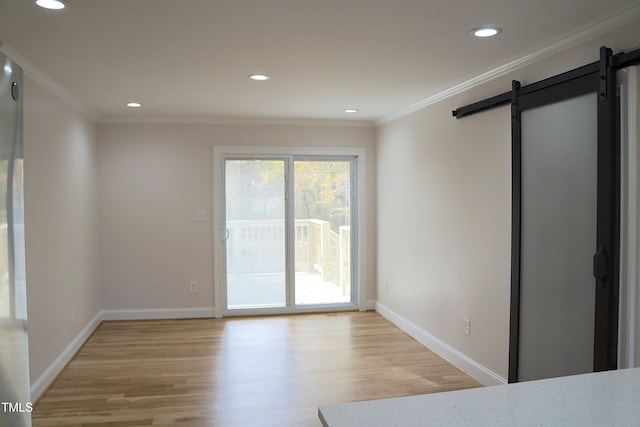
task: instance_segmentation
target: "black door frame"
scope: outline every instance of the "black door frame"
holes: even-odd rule
[[[595,292],[595,317],[593,363],[593,371],[615,369],[617,358],[617,327],[618,287],[616,214],[619,210],[619,163],[614,161],[619,155],[619,146],[615,128],[608,123],[615,114],[615,110],[608,115],[610,104],[609,99],[615,100],[615,89],[612,96],[598,96],[597,180],[597,241],[594,258]],[[512,97],[512,195],[512,248],[509,371],[509,382],[516,382],[518,378],[521,272],[520,268],[521,252],[521,115],[524,111],[587,94],[599,92],[601,77],[598,69],[587,73],[576,73],[566,77],[543,83],[521,95],[518,82],[513,82]],[[612,80],[615,88],[615,73],[607,73],[605,79]],[[610,56],[608,49],[604,54]]]
[[[597,242],[594,257],[594,271],[596,291],[594,341],[594,372],[617,368],[618,328],[619,270],[620,188],[620,148],[618,130],[617,92],[616,71],[620,69],[640,62],[640,50],[614,55],[610,49],[601,47],[599,61],[524,87],[518,81],[512,81],[512,91],[454,110],[453,117],[460,118],[505,104],[511,104],[512,141],[512,238],[511,277],[511,296],[508,382],[516,382],[518,377],[518,356],[520,309],[521,168],[521,111],[592,92],[598,92],[598,139],[597,154],[598,158],[597,211]]]

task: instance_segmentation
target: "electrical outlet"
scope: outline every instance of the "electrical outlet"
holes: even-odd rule
[[[189,288],[190,292],[194,293],[198,291],[198,285],[196,281],[190,281],[189,284]]]
[[[385,290],[388,294],[389,288],[389,282],[387,281],[386,280]]]
[[[464,321],[464,332],[466,335],[470,335],[470,320],[467,318],[465,318]]]
[[[74,321],[74,312],[72,307],[69,307],[68,311],[69,315],[69,321]]]

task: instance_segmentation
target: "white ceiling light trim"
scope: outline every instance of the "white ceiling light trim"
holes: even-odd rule
[[[581,44],[599,36],[610,32],[629,24],[640,20],[640,6],[635,6],[602,21],[593,24],[578,32],[568,36],[560,41],[488,71],[437,93],[418,102],[385,115],[374,121],[375,125],[379,126],[400,118],[431,105],[497,78],[553,55]]]
[[[257,81],[264,81],[269,80],[272,78],[268,75],[264,74],[252,74],[248,77],[251,79]]]
[[[46,9],[53,10],[57,10],[64,9],[66,6],[65,2],[64,2],[60,0],[36,0],[36,4],[41,7]]]
[[[349,109],[345,109],[344,112],[348,114],[354,114],[358,112],[358,109],[352,108],[347,108]]]
[[[492,26],[485,26],[474,29],[471,32],[472,35],[478,38],[490,38],[495,36],[499,34],[502,30],[501,28]]]
[[[138,102],[128,102],[126,105],[127,107],[132,108],[138,108],[142,107],[142,104]]]

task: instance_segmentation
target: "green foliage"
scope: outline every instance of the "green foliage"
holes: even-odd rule
[[[330,222],[332,230],[337,233],[340,226],[350,225],[350,162],[343,160],[295,160],[293,170],[295,219],[316,219]],[[283,160],[255,160],[226,160],[225,180],[227,220],[256,220],[283,219],[285,206],[284,195],[284,185],[285,175]]]
[[[350,163],[346,161],[332,161],[310,160],[308,161],[296,161],[294,169],[295,213],[296,219],[319,219],[331,222],[331,228],[337,233],[339,226],[349,225],[350,199]]]
[[[284,162],[280,160],[227,160],[225,168],[226,214],[228,220],[261,220],[284,219]]]

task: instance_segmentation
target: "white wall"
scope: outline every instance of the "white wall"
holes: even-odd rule
[[[384,126],[379,130],[378,163],[378,277],[378,301],[390,309],[474,360],[498,362],[488,367],[502,375],[507,373],[499,369],[506,364],[504,350],[508,345],[508,324],[510,257],[511,172],[509,112],[502,108],[460,120],[452,119],[450,104],[445,102]],[[463,334],[464,318],[471,320],[471,336]]]
[[[621,148],[623,161],[621,163],[622,176],[621,185],[621,234],[620,249],[621,269],[620,273],[619,342],[618,367],[627,368],[640,366],[640,230],[640,190],[638,179],[638,169],[640,165],[640,135],[637,130],[640,122],[640,75],[638,67],[628,67],[617,74],[621,89],[622,131]]]
[[[25,217],[29,347],[31,380],[33,385],[98,313],[101,307],[99,275],[96,182],[96,158],[95,127],[92,122],[35,82],[26,77],[24,87]],[[73,308],[73,320],[70,320],[69,308]]]
[[[524,85],[597,60],[600,46],[607,45],[617,51],[636,47],[640,42],[637,22],[618,30],[457,95],[379,127],[378,132],[378,256],[378,299],[381,309],[410,327],[414,335],[428,336],[474,363],[504,379],[508,376],[509,299],[510,292],[511,162],[509,106],[503,107],[458,120],[451,117],[451,110],[510,90],[512,79],[520,80]],[[471,335],[463,333],[464,317],[471,319]]]
[[[629,365],[635,367],[640,367],[640,278],[638,274],[640,267],[640,253],[637,250],[635,262],[637,263],[635,283],[635,309],[629,320],[635,325],[635,334],[632,333],[630,340],[635,340],[634,359],[629,361]],[[636,89],[636,100],[635,110],[636,114],[634,126],[635,134],[635,141],[636,155],[635,159],[636,165],[636,178],[637,172],[640,167],[640,150],[637,149],[640,147],[640,133],[639,129],[640,123],[640,71],[637,66],[635,71],[636,79],[635,85]],[[638,205],[636,205],[636,212],[638,215],[635,222],[636,236],[638,244],[636,247],[640,246],[640,210]],[[640,186],[636,188],[636,204],[640,199]]]
[[[367,258],[368,298],[375,300],[375,130],[370,127],[348,127],[204,124],[100,124],[98,128],[98,174],[100,206],[100,237],[101,279],[105,310],[129,310],[129,314],[143,310],[175,313],[214,306],[213,283],[212,201],[213,189],[213,145],[277,146],[365,147],[367,159],[367,234]],[[208,221],[194,222],[195,209],[206,209]],[[199,293],[190,293],[187,283],[192,280],[199,282]],[[196,313],[207,314],[205,310]]]

